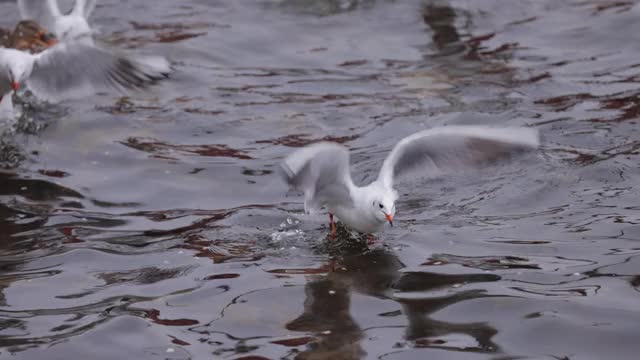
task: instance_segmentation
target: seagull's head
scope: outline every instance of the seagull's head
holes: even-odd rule
[[[20,59],[11,59],[17,61],[11,61],[9,62],[7,71],[10,85],[14,92],[17,92],[19,89],[21,84],[27,79],[31,72],[33,67],[33,61],[26,61],[22,58]]]
[[[393,227],[393,221],[395,214],[395,201],[397,197],[394,191],[391,193],[385,192],[375,196],[371,202],[371,210],[374,215],[376,220],[382,223],[388,222]]]

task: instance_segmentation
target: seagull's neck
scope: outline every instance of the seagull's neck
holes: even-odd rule
[[[20,61],[22,58],[29,57],[26,55],[31,55],[26,52],[20,50],[9,48],[0,48],[0,59],[4,64],[16,61]]]
[[[27,52],[15,49],[7,48],[0,48],[0,65],[4,65],[4,66],[8,71],[8,68],[15,68],[21,65],[23,66],[26,64],[32,64],[36,57],[36,56]]]

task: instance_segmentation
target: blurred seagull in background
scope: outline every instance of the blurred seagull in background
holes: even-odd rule
[[[57,0],[18,0],[18,4],[22,18],[26,20],[35,20],[44,27],[51,30],[60,43],[81,43],[106,49],[104,45],[99,46],[94,39],[94,31],[90,26],[88,20],[96,5],[96,0],[75,0],[74,6],[69,13],[63,14],[59,8]],[[154,73],[166,76],[172,71],[170,63],[166,58],[159,56],[148,56],[136,55],[138,64],[145,66],[144,72],[149,73]]]
[[[87,19],[95,7],[95,0],[76,0],[73,9],[67,14],[62,14],[56,0],[18,0],[18,5],[23,19],[36,21],[43,26],[51,30],[57,39],[57,44],[38,54],[32,54],[14,49],[0,48],[0,111],[3,115],[14,110],[10,96],[6,96],[12,91],[17,92],[24,84],[38,97],[47,101],[56,101],[84,96],[102,90],[113,89],[126,93],[130,90],[137,90],[169,76],[172,71],[171,63],[164,56],[151,56],[125,53],[103,46],[98,46],[93,38],[93,32],[88,23]]]
[[[19,90],[24,83],[37,97],[49,101],[58,101],[64,99],[85,96],[90,93],[111,88],[122,92],[139,89],[155,81],[167,77],[170,66],[164,57],[146,57],[129,56],[82,43],[71,42],[56,45],[42,52],[34,54],[14,49],[0,48],[0,100],[0,107],[3,113],[13,109],[10,92]]]
[[[91,44],[93,43],[93,31],[88,23],[88,19],[94,9],[96,4],[96,0],[76,0],[73,7],[69,13],[63,14],[58,5],[58,0],[18,0],[18,5],[22,19],[35,20],[45,28],[50,29],[53,33],[61,42],[74,41],[85,41]]]
[[[321,142],[310,145],[296,151],[285,158],[281,165],[281,171],[287,183],[292,187],[304,191],[305,201],[304,206],[307,213],[314,212],[325,206],[329,212],[331,229],[331,236],[335,237],[336,229],[333,217],[335,215],[347,226],[362,233],[371,234],[380,230],[387,222],[392,226],[396,209],[394,204],[399,195],[394,189],[394,182],[397,177],[413,170],[432,172],[454,171],[467,167],[479,167],[508,156],[519,151],[539,148],[539,135],[535,129],[525,128],[495,128],[476,126],[448,126],[421,131],[402,139],[393,149],[384,161],[377,179],[367,186],[359,187],[354,184],[350,174],[348,149],[336,143]]]

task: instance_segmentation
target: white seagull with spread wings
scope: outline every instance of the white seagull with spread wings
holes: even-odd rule
[[[332,237],[336,232],[333,215],[337,216],[345,225],[362,233],[370,234],[379,231],[387,222],[392,225],[395,212],[395,202],[399,195],[394,189],[394,182],[397,177],[415,169],[431,172],[454,170],[469,166],[478,167],[520,151],[536,149],[539,145],[539,136],[536,130],[528,128],[494,128],[478,126],[449,126],[421,131],[402,139],[385,159],[377,179],[367,186],[359,187],[354,184],[350,174],[348,149],[338,144],[325,142],[312,144],[294,152],[284,159],[281,168],[284,177],[289,185],[303,191],[305,196],[305,211],[309,213],[326,206],[330,216]]]

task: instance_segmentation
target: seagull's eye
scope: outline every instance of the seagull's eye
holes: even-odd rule
[[[385,207],[381,204],[379,204],[379,208],[382,209]]]

